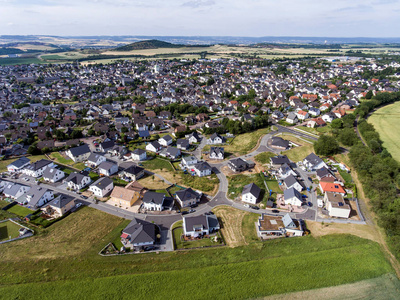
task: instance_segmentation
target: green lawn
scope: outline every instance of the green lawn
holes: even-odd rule
[[[231,144],[224,146],[224,148],[225,152],[242,154],[246,154],[250,152],[253,148],[255,148],[260,138],[266,134],[270,132],[270,128],[262,128],[264,129],[259,129],[255,131],[243,134],[236,136]]]
[[[282,193],[282,191],[279,186],[279,184],[277,180],[266,180],[267,185],[270,190],[272,190],[272,192],[277,193]]]
[[[368,119],[368,123],[371,123],[379,134],[380,138],[383,142],[383,146],[389,151],[393,158],[400,162],[400,124],[399,120],[400,112],[400,102],[396,102],[396,103],[385,106],[375,111]]]
[[[16,238],[19,236],[19,229],[23,227],[21,227],[14,223],[10,221],[8,221],[0,223],[0,241],[9,240],[11,236],[11,239]]]
[[[8,212],[13,213],[19,216],[24,217],[29,214],[33,213],[33,211],[25,207],[21,206],[17,204],[7,210]]]
[[[252,213],[248,213],[243,217],[242,224],[242,228],[243,236],[245,237],[245,241],[248,243],[253,242],[260,241],[257,235],[256,229],[255,222],[257,222],[260,217],[260,214]]]
[[[126,186],[129,182],[123,180],[117,176],[110,178],[113,180],[114,184],[114,185],[121,186]]]
[[[178,221],[174,226],[173,233],[174,245],[174,249],[186,249],[203,247],[207,247],[220,245],[222,244],[222,240],[220,235],[218,233],[219,241],[221,242],[215,242],[213,241],[209,238],[205,238],[197,240],[191,241],[187,241],[181,240],[181,237],[183,233],[183,229],[182,227],[183,221]]]
[[[245,247],[229,248],[223,247],[185,252],[119,256],[113,257],[80,257],[74,260],[69,259],[35,262],[32,270],[30,260],[17,264],[12,264],[13,268],[24,268],[25,272],[17,274],[8,273],[9,263],[3,262],[3,283],[0,292],[4,299],[25,299],[31,297],[49,299],[73,299],[84,298],[88,295],[93,299],[108,298],[131,299],[133,290],[136,298],[169,299],[210,299],[218,295],[218,299],[232,299],[257,298],[271,295],[339,285],[376,277],[393,272],[389,264],[380,249],[379,245],[371,241],[347,235],[332,235],[319,238],[309,237],[273,240],[263,243],[253,243]],[[35,274],[35,282],[25,281],[15,285],[10,282],[11,274],[14,281],[20,281],[31,272]],[[61,265],[69,266],[61,270]],[[34,273],[39,267],[41,272]],[[57,276],[50,276],[56,272]]]
[[[230,176],[226,179],[228,179],[228,194],[227,194],[230,199],[235,199],[235,198],[240,196],[243,190],[244,186],[251,183],[255,183],[262,191],[262,199],[266,199],[268,195],[265,191],[265,187],[263,179],[259,173],[255,173],[257,174],[245,175],[242,174]]]
[[[0,209],[8,205],[9,204],[11,203],[4,200],[0,200]]]
[[[49,156],[53,158],[58,162],[62,164],[68,165],[72,165],[74,163],[72,159],[68,159],[64,157],[58,152],[51,152]]]
[[[314,151],[314,149],[313,144],[312,144],[302,141],[302,143],[303,145],[299,147],[295,147],[289,150],[283,151],[282,153],[283,155],[287,155],[290,160],[294,162],[297,162],[302,160],[306,157],[312,152]]]
[[[78,162],[76,163],[75,163],[71,166],[74,168],[80,170],[82,170],[86,168],[85,164],[82,162]]]
[[[277,155],[271,152],[264,152],[255,156],[254,159],[258,162],[262,164],[265,164],[270,163],[270,158],[275,156]]]
[[[344,179],[345,183],[352,183],[352,178],[351,174],[345,171],[340,169],[340,167],[337,168],[337,169],[342,178]]]
[[[171,165],[169,161],[163,159],[157,158],[151,160],[145,161],[143,163],[144,168],[148,170],[164,170],[172,172],[174,172],[174,170]]]
[[[208,193],[216,192],[219,184],[219,181],[215,173],[208,176],[203,177],[193,176],[189,174],[183,174],[182,172],[181,177],[181,183],[186,186],[190,187],[195,190],[199,190],[203,192]]]

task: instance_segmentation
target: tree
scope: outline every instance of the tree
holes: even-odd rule
[[[317,155],[328,156],[333,155],[339,153],[340,149],[339,145],[335,138],[331,136],[326,135],[322,135],[314,144],[314,149]]]
[[[369,90],[366,95],[365,98],[367,99],[371,99],[373,95],[373,94],[372,90]]]
[[[342,143],[346,146],[353,146],[358,140],[358,138],[353,128],[345,128],[339,132],[339,139],[341,143]]]
[[[334,119],[331,123],[331,128],[334,129],[341,129],[343,126],[343,121],[340,119]]]

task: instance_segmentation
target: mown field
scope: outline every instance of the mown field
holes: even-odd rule
[[[102,257],[96,254],[108,243],[115,240],[128,221],[85,207],[46,229],[29,239],[1,245],[0,294],[3,299],[80,299],[84,298],[97,299],[132,299],[132,294],[136,298],[167,299],[209,299],[218,295],[218,299],[229,299],[252,298],[350,283],[394,272],[386,260],[378,244],[372,241],[348,235],[329,235],[316,238],[311,236],[300,238],[274,240],[266,242],[255,242],[234,248],[222,247],[200,250],[166,253]],[[255,218],[244,221],[247,225],[246,233]]]
[[[258,142],[261,137],[270,132],[270,128],[262,128],[264,129],[259,129],[255,131],[239,135],[234,138],[231,144],[225,146],[224,148],[225,152],[234,153],[241,155],[246,154],[250,152],[256,147]]]
[[[371,123],[379,134],[385,148],[389,151],[393,158],[400,162],[400,124],[399,120],[400,114],[400,102],[396,102],[396,103],[385,106],[379,109],[372,114],[368,119],[368,123]]]

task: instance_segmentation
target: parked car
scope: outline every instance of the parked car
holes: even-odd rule
[[[86,199],[88,199],[88,197],[83,195],[82,194],[81,198]]]
[[[182,211],[181,214],[184,215],[188,214],[190,212],[188,211]]]
[[[196,203],[194,204],[193,204],[189,207],[193,208],[198,207],[198,204]]]
[[[271,211],[274,213],[279,213],[280,211],[275,209]]]
[[[191,209],[190,208],[189,213],[192,213],[196,211],[195,209]]]
[[[308,202],[308,206],[312,207],[313,206],[312,202]]]
[[[76,204],[75,207],[76,208],[78,208],[82,206],[82,202],[81,204],[80,202]]]
[[[156,247],[154,246],[147,246],[146,248],[145,246],[143,250],[146,251],[151,251],[156,249]]]
[[[244,207],[249,208],[251,206],[248,204],[244,204]]]
[[[261,209],[257,206],[255,205],[251,205],[253,206],[250,206],[250,208],[257,210]]]

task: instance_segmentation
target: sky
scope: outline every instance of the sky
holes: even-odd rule
[[[0,0],[0,35],[47,35],[70,36],[97,35],[136,35],[183,36],[247,36],[251,37],[272,36],[340,37],[400,37],[400,0],[282,0],[112,0]]]

